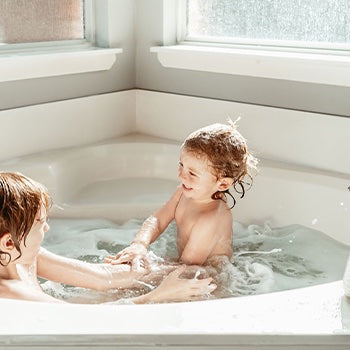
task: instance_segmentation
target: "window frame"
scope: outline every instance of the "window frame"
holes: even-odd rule
[[[80,39],[26,43],[22,43],[6,44],[0,45],[0,82],[31,79],[63,75],[108,70],[112,67],[116,59],[116,55],[124,51],[120,48],[102,48],[97,46],[96,39],[96,27],[95,23],[96,7],[102,4],[96,0],[84,0],[84,34],[85,38]],[[107,3],[113,0],[106,0]]]
[[[306,83],[342,86],[350,87],[350,50],[337,50],[295,47],[267,46],[237,43],[232,43],[193,41],[183,40],[186,36],[186,18],[184,14],[186,10],[186,0],[163,0],[163,12],[167,14],[176,3],[177,9],[173,14],[177,19],[176,34],[171,45],[155,46],[150,48],[150,52],[156,54],[161,65],[167,68],[184,69],[196,71],[252,77],[292,81]]]

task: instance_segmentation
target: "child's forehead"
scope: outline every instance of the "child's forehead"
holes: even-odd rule
[[[47,210],[45,205],[42,201],[41,203],[36,216],[36,219],[42,219],[42,218],[47,216]]]
[[[184,148],[182,148],[180,154],[180,159],[189,162],[195,166],[207,169],[211,164],[208,157],[205,155],[198,152],[193,151],[189,151]]]

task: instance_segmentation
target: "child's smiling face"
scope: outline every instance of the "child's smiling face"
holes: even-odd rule
[[[192,152],[185,151],[187,149],[181,149],[178,173],[179,178],[182,183],[183,193],[189,198],[200,201],[212,201],[212,195],[219,190],[219,181],[212,171],[209,160],[208,160],[203,156],[198,156]]]

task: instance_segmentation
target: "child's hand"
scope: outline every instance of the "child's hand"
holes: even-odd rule
[[[197,265],[188,265],[187,264],[186,269],[182,274],[182,277],[188,279],[193,279],[191,278],[198,279],[202,279],[210,277],[210,275],[206,267],[201,266]]]
[[[179,276],[186,271],[186,267],[187,266],[183,265],[168,275],[159,286],[159,287],[150,293],[151,302],[164,302],[187,301],[200,300],[205,299],[211,292],[215,290],[217,286],[214,284],[209,284],[212,282],[212,278],[201,279],[199,280],[195,278],[193,279],[183,279]]]
[[[119,252],[116,256],[107,256],[104,260],[104,262],[109,263],[113,265],[120,264],[130,264],[133,271],[138,271],[148,269],[148,261],[146,257],[147,253],[147,249],[143,244],[139,243],[133,243],[129,246]]]

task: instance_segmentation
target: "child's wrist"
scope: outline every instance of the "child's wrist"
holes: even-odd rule
[[[133,241],[132,240],[131,245],[136,244],[134,245],[139,244],[143,246],[147,249],[148,249],[148,244],[146,242],[140,241]]]

